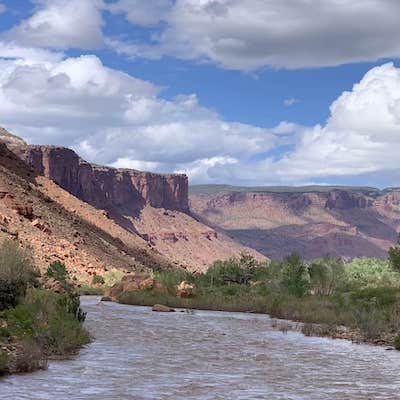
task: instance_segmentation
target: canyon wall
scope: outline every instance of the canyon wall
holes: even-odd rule
[[[225,190],[213,189],[212,185],[206,191],[194,189],[189,197],[192,211],[201,221],[224,231],[229,235],[243,244],[252,247],[273,259],[281,259],[294,251],[299,252],[307,260],[328,255],[350,258],[361,256],[368,256],[386,258],[388,248],[395,243],[400,227],[400,190],[394,189],[382,191],[373,188],[357,189],[348,188],[336,189],[323,188],[302,192],[295,188],[291,191],[282,192],[247,190],[243,188]]]
[[[39,174],[43,175],[52,180],[73,195],[97,208],[108,209],[118,208],[126,213],[135,213],[147,205],[157,208],[188,212],[188,181],[186,175],[180,174],[157,174],[128,169],[119,169],[94,165],[82,160],[74,151],[63,147],[29,145],[16,147],[12,150]]]
[[[115,264],[110,262],[110,256],[120,260],[128,266],[142,265],[162,269],[172,266],[196,271],[205,271],[214,261],[239,256],[243,251],[252,254],[259,259],[264,260],[263,256],[193,218],[188,206],[188,178],[181,174],[158,174],[128,169],[119,169],[94,165],[83,160],[72,150],[57,146],[28,145],[21,139],[0,128],[0,145],[10,150],[0,161],[0,184],[2,167],[6,167],[9,159],[11,170],[15,172],[17,166],[45,196],[42,206],[46,208],[48,204],[58,204],[68,210],[67,222],[75,223],[78,215],[92,229],[94,241],[99,237],[99,231],[111,237],[112,241],[118,248],[114,254],[104,254],[104,250],[98,251],[89,243],[90,233],[60,229],[65,222],[58,219],[58,209],[54,217],[49,211],[37,213],[39,206],[34,206],[31,214],[31,201],[23,191],[7,196],[12,191],[0,189],[0,200],[8,214],[23,213],[27,215],[24,226],[15,223],[15,234],[21,235],[26,232],[26,242],[36,244],[35,255],[43,258],[48,254],[64,261],[70,271],[95,272],[94,268],[100,268]],[[90,245],[90,258],[96,261],[88,263],[81,250],[80,244]],[[104,241],[102,235],[100,241],[107,249],[108,238]],[[57,235],[47,237],[49,231],[57,231]],[[9,180],[13,186],[14,177]]]

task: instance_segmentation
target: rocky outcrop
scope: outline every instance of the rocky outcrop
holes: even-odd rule
[[[13,151],[39,174],[43,175],[52,180],[73,195],[97,208],[108,209],[118,208],[133,213],[147,205],[158,208],[188,212],[188,183],[187,176],[182,174],[158,174],[128,169],[118,169],[91,164],[82,159],[73,151],[64,147],[48,146],[24,146],[14,146]]]
[[[0,199],[0,231],[15,237],[23,237],[19,223],[25,223],[30,239],[36,246],[40,246],[39,254],[59,259],[78,274],[83,269],[87,275],[102,274],[107,266],[115,266],[117,260],[127,266],[128,272],[133,265],[144,265],[152,269],[163,269],[171,266],[187,268],[192,271],[205,271],[215,260],[236,257],[243,252],[251,253],[261,259],[266,259],[261,254],[243,246],[226,236],[194,219],[188,208],[188,183],[186,175],[176,174],[164,175],[127,169],[117,169],[90,164],[82,159],[73,151],[63,147],[28,145],[20,139],[4,131],[0,133],[0,182],[3,167],[18,175],[24,183],[20,193],[16,192],[14,183],[16,178],[12,177],[6,187],[0,186],[0,197],[11,193],[15,198],[12,207],[6,207],[7,212],[3,212],[1,207],[6,203]],[[91,254],[89,262],[81,248],[99,241],[106,252],[100,251]],[[60,216],[65,215],[73,229],[71,233],[61,232]],[[9,211],[18,218],[18,226],[11,221],[7,226],[1,223],[4,217],[9,219]],[[108,247],[109,240],[122,252],[118,255],[111,255]],[[57,210],[58,215],[51,221],[47,216],[58,207],[64,208],[66,212]],[[87,236],[80,229],[80,224],[86,224],[86,229],[94,233]],[[56,240],[62,234],[64,238],[74,238],[67,240]],[[40,200],[34,194],[35,190],[40,191]],[[30,194],[37,200],[32,201]]]
[[[122,278],[120,282],[115,283],[111,288],[107,290],[104,297],[107,299],[110,299],[114,301],[118,300],[119,296],[125,293],[143,291],[152,291],[156,293],[163,294],[169,294],[169,290],[158,281],[151,276],[141,273],[134,273],[132,274],[126,275]]]
[[[186,281],[182,281],[177,287],[176,292],[176,297],[181,298],[189,298],[193,297],[195,288],[195,285],[187,282]]]

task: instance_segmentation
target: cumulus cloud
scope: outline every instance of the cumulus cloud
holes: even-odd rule
[[[268,66],[294,68],[324,66],[333,66],[345,63],[376,60],[385,57],[400,57],[400,44],[397,39],[400,34],[400,25],[397,20],[400,13],[400,2],[391,0],[354,0],[350,2],[346,0],[328,0],[311,2],[307,0],[289,1],[263,0],[158,0],[153,2],[136,0],[118,0],[113,7],[114,12],[125,12],[126,18],[134,24],[149,25],[162,21],[162,26],[149,43],[127,43],[123,45],[118,41],[109,42],[118,47],[119,52],[132,56],[148,57],[153,58],[165,55],[174,56],[184,59],[206,60],[227,68],[241,70],[252,70]]]
[[[99,47],[103,45],[102,24],[103,26],[102,13],[102,9],[104,6],[103,0],[35,0],[36,6],[34,13],[30,18],[24,20],[7,32],[2,35],[5,40],[12,41],[20,45],[29,47],[33,46],[49,48],[65,49],[70,48],[85,48],[90,49]]]
[[[232,158],[245,159],[270,150],[280,139],[281,130],[287,131],[288,127],[278,127],[276,132],[272,129],[265,129],[235,122],[224,121],[217,113],[201,106],[195,95],[178,96],[168,100],[161,97],[159,88],[148,82],[140,80],[119,71],[105,67],[96,56],[82,56],[77,58],[68,58],[62,61],[30,64],[17,60],[2,60],[0,78],[0,120],[3,125],[33,143],[51,143],[71,146],[89,160],[123,167],[142,167],[159,171],[183,170],[187,166],[191,168],[200,160],[210,159],[218,161]],[[204,168],[216,164],[204,163]]]
[[[25,64],[39,63],[44,62],[54,62],[61,61],[64,57],[63,53],[58,52],[54,52],[43,49],[31,47],[22,47],[15,44],[6,42],[0,41],[0,59],[10,59],[19,60]]]
[[[145,26],[150,26],[155,25],[161,21],[166,19],[169,12],[174,4],[173,0],[120,0],[115,3],[107,4],[107,9],[113,13],[121,13],[125,14],[128,21],[134,24]]]
[[[62,53],[56,53],[8,44],[0,43],[0,124],[32,143],[47,143],[71,146],[90,161],[121,167],[126,167],[165,172],[187,172],[194,182],[210,182],[252,184],[301,184],[320,180],[329,181],[351,177],[371,176],[378,185],[380,177],[399,176],[398,156],[400,151],[400,69],[390,63],[371,69],[349,92],[345,92],[331,105],[330,116],[325,124],[312,127],[302,127],[289,122],[282,122],[274,128],[264,128],[225,120],[216,112],[201,105],[195,94],[166,99],[160,88],[151,83],[103,65],[99,58],[93,55],[65,58]]]
[[[265,0],[71,0],[33,0],[36,5],[31,16],[1,35],[1,39],[16,42],[19,46],[64,49],[72,48],[93,49],[106,45],[130,57],[159,58],[165,56],[171,56],[183,59],[211,62],[225,68],[247,71],[268,67],[300,68],[305,67],[332,66],[353,62],[367,61],[400,56],[398,15],[400,15],[400,2],[393,0],[328,0],[311,2],[307,0],[289,1]],[[107,37],[102,31],[105,25],[104,13],[123,16],[132,24],[149,29],[146,34],[131,38],[132,32],[128,30],[118,31],[118,36]],[[112,16],[106,21],[114,21]]]
[[[275,183],[295,184],[314,181],[322,178],[328,181],[345,177],[372,177],[374,184],[381,186],[381,177],[387,181],[389,177],[399,185],[400,167],[398,162],[400,151],[400,69],[395,68],[392,62],[370,70],[350,92],[345,92],[332,104],[330,118],[324,126],[317,125],[311,128],[302,130],[293,149],[277,160],[266,158],[252,164],[244,163],[240,160],[229,168],[229,176],[221,166],[214,167],[209,173],[223,181],[228,177],[238,182]]]

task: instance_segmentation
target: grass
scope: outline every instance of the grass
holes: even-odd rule
[[[150,306],[159,303],[178,308],[267,313],[273,317],[301,322],[305,333],[336,336],[341,331],[352,331],[350,337],[362,341],[395,345],[400,348],[400,339],[395,339],[400,333],[400,273],[395,271],[387,261],[361,258],[347,264],[339,260],[326,258],[306,264],[297,256],[293,256],[280,263],[263,264],[245,256],[239,259],[215,263],[205,274],[192,274],[185,272],[170,272],[156,273],[155,278],[167,288],[170,294],[162,294],[154,290],[136,291],[122,293],[118,299],[121,303]],[[195,290],[192,298],[184,299],[175,297],[173,293],[179,283],[184,280],[194,284]]]
[[[86,276],[81,275],[76,277],[75,286],[76,284],[76,292],[80,295],[94,295],[103,296],[107,289],[108,289],[121,280],[124,275],[123,271],[116,270],[112,270],[104,273],[104,275],[95,275],[91,280]]]
[[[0,349],[0,375],[2,375],[8,372],[9,359],[7,354],[4,350]]]
[[[102,296],[105,292],[106,288],[104,286],[94,287],[96,286],[86,285],[81,285],[81,287],[75,289],[77,294],[81,295],[85,295]]]

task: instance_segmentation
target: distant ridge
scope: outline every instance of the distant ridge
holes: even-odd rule
[[[305,260],[310,260],[328,255],[341,257],[348,259],[365,256],[387,259],[387,250],[396,242],[400,229],[400,190],[395,188],[378,189],[373,187],[332,185],[328,186],[313,185],[300,187],[238,187],[226,185],[199,185],[190,188],[190,207],[195,216],[209,225],[219,229],[243,244],[251,247],[262,253],[267,254],[270,259],[279,260],[293,252],[298,252]]]
[[[193,185],[189,186],[189,193],[194,195],[211,194],[222,192],[254,192],[277,193],[311,193],[315,192],[320,193],[324,193],[336,190],[356,191],[365,194],[369,194],[371,195],[393,190],[395,188],[389,188],[382,190],[376,187],[360,186],[330,185],[320,185],[298,186],[255,186],[251,187],[226,185],[220,184],[210,184],[208,185]]]

